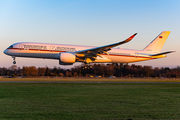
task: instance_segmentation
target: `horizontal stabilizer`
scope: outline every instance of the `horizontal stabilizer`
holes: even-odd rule
[[[155,54],[149,56],[157,56],[167,54],[174,52],[176,51],[167,51],[169,52],[166,52]]]

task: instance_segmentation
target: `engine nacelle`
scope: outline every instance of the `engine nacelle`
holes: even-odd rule
[[[76,62],[76,55],[72,53],[64,52],[60,53],[59,54],[59,64],[62,65],[71,65]]]

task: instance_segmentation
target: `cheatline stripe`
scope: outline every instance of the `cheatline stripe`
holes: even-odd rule
[[[122,55],[108,54],[111,56],[118,56],[131,57],[143,58],[156,59],[156,58],[147,57],[137,56],[126,55]],[[61,51],[51,50],[47,50],[33,49],[29,49],[27,50],[34,51],[40,51],[53,52],[72,52],[70,51]],[[8,49],[21,50],[26,50],[23,48],[6,48]],[[100,54],[103,55],[108,55],[106,54]]]

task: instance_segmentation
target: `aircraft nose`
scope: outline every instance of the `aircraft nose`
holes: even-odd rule
[[[8,50],[6,48],[4,51],[4,54],[8,54]]]

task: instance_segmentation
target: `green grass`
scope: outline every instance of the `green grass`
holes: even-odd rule
[[[97,119],[101,120],[118,119],[116,120],[123,119],[180,119],[180,84],[154,84],[126,83],[120,84],[114,83],[110,84],[76,83],[0,83],[0,119],[81,119],[85,120]]]
[[[11,82],[12,80],[12,82],[16,81],[25,82],[90,82],[88,83],[95,82],[163,82],[161,83],[168,82],[174,82],[179,83],[180,81],[180,80],[178,77],[177,79],[175,78],[158,79],[154,78],[148,78],[150,79],[144,78],[117,78],[113,79],[109,78],[75,78],[71,77],[69,78],[0,78],[0,81],[7,81]]]

